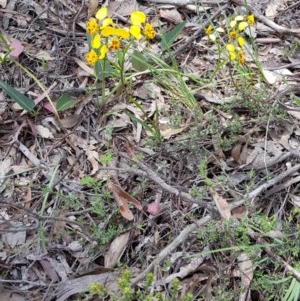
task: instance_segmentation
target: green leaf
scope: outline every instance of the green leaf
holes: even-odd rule
[[[67,94],[63,94],[59,99],[56,105],[56,109],[58,112],[61,111],[66,110],[75,106],[77,102],[77,101],[73,99]]]
[[[177,38],[184,28],[186,23],[187,23],[187,20],[185,20],[177,25],[177,26],[168,32],[164,34],[162,34],[162,39],[161,44],[162,50],[164,50],[168,49]]]
[[[0,81],[0,85],[3,90],[15,101],[24,109],[29,112],[30,112],[34,109],[35,105],[34,101],[30,98],[21,93],[14,88],[7,84],[7,83]]]
[[[132,66],[135,70],[140,72],[144,71],[148,69],[148,64],[145,59],[141,52],[134,50],[134,51],[131,58],[131,62]]]
[[[103,59],[105,60],[98,61],[96,62],[95,67],[95,73],[97,78],[100,79],[106,78],[112,75],[113,71],[113,69],[108,59]]]

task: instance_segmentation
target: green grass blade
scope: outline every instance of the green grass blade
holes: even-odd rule
[[[24,109],[29,112],[30,112],[34,109],[35,105],[34,101],[28,97],[18,91],[17,90],[6,83],[2,81],[0,81],[0,85],[3,90],[15,101]]]
[[[177,38],[184,28],[187,21],[182,21],[184,22],[179,23],[176,27],[169,31],[169,32],[162,34],[162,40],[161,44],[162,50],[164,50],[168,49]]]

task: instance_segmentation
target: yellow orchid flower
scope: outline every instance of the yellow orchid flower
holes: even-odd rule
[[[130,36],[130,34],[128,30],[124,28],[119,28],[115,30],[115,35],[116,35],[123,38],[124,39],[128,39]]]
[[[236,31],[233,31],[229,32],[229,35],[232,40],[234,40],[238,38],[238,35]]]
[[[154,39],[156,35],[155,29],[154,29],[153,25],[149,24],[151,23],[146,23],[144,31],[144,35],[148,38],[150,39]]]
[[[244,16],[240,15],[236,16],[234,20],[237,21],[243,21],[244,20]]]
[[[210,35],[211,34],[213,30],[213,26],[210,24],[205,30],[205,34],[208,35]]]
[[[238,26],[239,31],[243,31],[245,28],[249,26],[249,24],[247,22],[243,21],[244,22],[240,22]]]
[[[103,60],[105,58],[108,51],[108,49],[107,45],[103,45],[100,51],[100,54],[98,58],[99,60]]]
[[[245,39],[241,36],[239,36],[238,39],[238,43],[240,47],[243,47],[245,43]]]
[[[121,45],[121,41],[117,38],[112,38],[110,41],[109,45],[109,49],[112,50],[116,50],[120,49]]]
[[[100,34],[96,34],[93,38],[91,42],[91,47],[95,49],[96,49],[100,48],[101,44],[101,39]]]
[[[140,39],[142,36],[141,32],[141,28],[137,25],[132,25],[130,28],[130,34],[136,39]]]
[[[235,50],[235,46],[232,44],[228,44],[227,43],[226,48],[229,52],[234,52]]]
[[[101,34],[103,37],[107,37],[111,36],[116,35],[116,30],[118,30],[111,26],[107,26],[105,27],[101,30]]]
[[[100,21],[105,19],[107,17],[108,13],[108,9],[105,7],[100,8],[98,11],[97,11],[95,16],[97,20],[101,20]]]
[[[86,29],[89,34],[93,35],[99,28],[97,20],[94,18],[91,19],[87,22]]]
[[[230,61],[231,60],[233,60],[231,61],[236,60],[236,53],[234,52],[229,52]]]
[[[254,25],[255,23],[255,16],[252,14],[247,17],[247,21],[250,25]]]
[[[105,18],[102,23],[101,29],[105,27],[113,24],[113,20],[110,18]]]
[[[96,63],[98,59],[98,57],[97,53],[93,50],[89,51],[86,55],[86,59],[89,65],[94,66]]]
[[[131,23],[133,25],[140,25],[146,22],[146,17],[145,13],[144,13],[140,11],[136,11],[132,12],[132,13],[130,17]]]

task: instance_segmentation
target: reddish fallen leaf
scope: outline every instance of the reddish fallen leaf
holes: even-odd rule
[[[154,216],[158,215],[160,211],[162,206],[161,204],[157,202],[152,202],[154,203],[150,203],[147,207],[147,212]]]
[[[15,39],[11,42],[10,46],[14,49],[10,52],[10,56],[14,59],[18,59],[21,53],[22,55],[24,48],[24,47],[20,41],[16,39]]]
[[[111,182],[110,181],[107,185],[111,192],[112,192],[119,207],[121,215],[128,220],[132,221],[134,217],[130,209],[129,210],[128,202],[134,205],[137,209],[142,210],[142,206],[138,200],[137,200],[126,192],[121,188],[115,184]]]

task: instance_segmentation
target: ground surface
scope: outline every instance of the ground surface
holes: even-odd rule
[[[300,1],[251,1],[246,10],[244,1],[153,1],[146,2],[108,1],[110,15],[122,25],[134,9],[144,11],[158,33],[153,42],[136,44],[138,50],[146,48],[163,60],[155,62],[155,69],[148,73],[131,65],[130,52],[126,61],[126,76],[130,77],[127,92],[116,88],[121,80],[111,75],[106,80],[107,103],[101,106],[100,86],[94,84],[93,70],[86,64],[85,54],[88,50],[85,23],[102,4],[94,1],[37,1],[1,0],[0,5],[1,34],[19,53],[13,52],[14,61],[8,59],[0,65],[0,79],[37,102],[34,112],[27,113],[0,88],[0,300],[112,300],[113,296],[102,298],[86,294],[94,282],[101,283],[118,296],[116,300],[143,300],[160,292],[163,300],[298,300],[300,284],[299,206],[300,134],[299,87],[300,55]],[[245,36],[247,45],[246,62],[242,65],[232,62],[220,63],[226,54],[203,33],[210,23],[216,27],[225,27],[238,15],[246,15],[255,14],[256,23]],[[142,299],[132,295],[127,299],[118,290],[118,282],[126,266],[130,270],[134,291],[142,290],[145,295]],[[41,86],[45,87],[54,104],[66,93],[73,106],[60,112],[57,119]],[[161,47],[162,36],[184,21],[188,20],[170,47],[169,56]],[[150,271],[155,276],[148,292],[145,288],[145,278]],[[0,46],[1,56],[7,51],[2,39]],[[178,289],[172,290],[174,278],[179,280]],[[19,64],[28,69],[35,77],[29,75]]]

